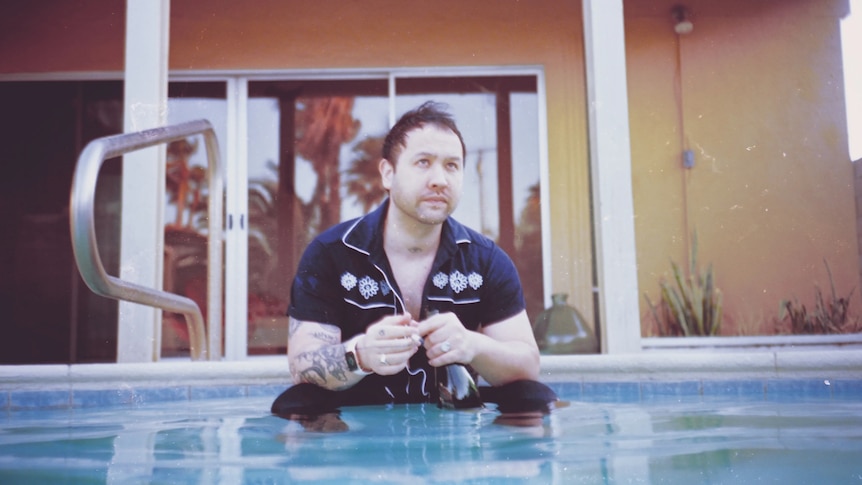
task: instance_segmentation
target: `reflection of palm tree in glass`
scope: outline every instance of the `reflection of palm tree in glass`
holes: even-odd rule
[[[277,211],[276,202],[278,187],[278,167],[274,161],[267,161],[265,165],[267,172],[260,177],[248,180],[248,272],[249,294],[260,295],[266,293],[281,277],[277,274],[278,264],[278,254],[276,250],[278,243]]]
[[[191,138],[179,140],[169,143],[166,149],[166,187],[169,203],[175,204],[176,216],[174,221],[166,224],[164,234],[164,289],[190,298],[198,304],[205,319],[207,318],[206,297],[206,227],[207,203],[207,195],[204,191],[207,170],[203,166],[190,166],[190,158],[198,151],[198,139]],[[168,339],[162,341],[169,347],[188,345],[188,331],[183,318],[177,314],[165,312],[162,319],[175,333],[180,342],[169,343]],[[168,348],[168,355],[177,348]]]
[[[381,182],[378,168],[382,153],[382,148],[384,137],[368,137],[355,144],[353,150],[354,157],[349,168],[345,172],[345,185],[347,194],[355,198],[362,207],[364,213],[368,213],[384,199],[386,194]]]
[[[206,176],[206,169],[197,166],[189,167],[189,160],[193,154],[197,152],[199,142],[195,139],[182,139],[168,144],[166,162],[166,187],[170,196],[170,201],[176,203],[176,219],[174,223],[168,225],[177,228],[183,227],[183,217],[186,211],[189,210],[189,218],[186,225],[191,227],[195,213],[201,210],[201,195],[202,183]]]
[[[361,123],[352,117],[354,97],[304,97],[297,100],[296,123],[296,147],[297,154],[310,162],[317,178],[312,197],[308,205],[308,228],[316,234],[340,221],[340,191],[339,156],[342,145],[356,137]]]

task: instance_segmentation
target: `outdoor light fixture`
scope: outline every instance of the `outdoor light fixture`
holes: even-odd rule
[[[674,27],[674,31],[679,35],[683,35],[691,33],[693,29],[693,23],[688,19],[689,12],[684,6],[678,5],[672,8],[672,16],[675,22]]]

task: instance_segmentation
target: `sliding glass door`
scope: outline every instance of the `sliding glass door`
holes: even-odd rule
[[[287,320],[285,316],[293,274],[303,250],[316,235],[336,223],[365,214],[377,206],[386,195],[379,181],[378,167],[383,139],[396,117],[430,99],[448,104],[460,127],[468,150],[464,198],[453,217],[494,239],[516,261],[524,283],[531,317],[543,308],[541,237],[541,220],[539,208],[539,144],[537,79],[535,75],[518,76],[390,77],[363,79],[250,80],[248,84],[248,305],[248,350],[250,354],[285,353],[287,342]]]
[[[223,326],[225,357],[232,360],[259,354],[284,354],[287,346],[287,307],[291,282],[300,256],[311,239],[331,225],[369,212],[385,198],[377,170],[383,138],[397,116],[431,98],[448,104],[464,135],[468,151],[465,195],[454,217],[497,241],[514,259],[520,270],[532,317],[543,308],[542,233],[539,198],[540,149],[538,73],[494,75],[429,75],[425,69],[414,71],[356,73],[319,76],[268,75],[264,78],[241,74],[171,76],[167,118],[169,125],[204,117],[212,123],[218,136],[227,189],[225,204],[224,318],[206,324]],[[7,104],[6,173],[0,193],[0,212],[9,223],[8,237],[0,239],[0,269],[12,277],[0,285],[0,301],[10,309],[8,340],[0,353],[4,363],[115,361],[116,357],[117,302],[97,296],[84,286],[74,267],[68,236],[68,193],[76,158],[89,140],[122,131],[123,101],[121,80],[0,82],[0,98]],[[197,136],[166,145],[166,173],[164,203],[164,288],[192,298],[207,312],[207,166],[203,141]],[[96,191],[96,229],[102,258],[110,275],[119,275],[119,239],[122,165],[117,158],[104,164]],[[165,312],[161,327],[162,357],[187,357],[189,345],[184,318]]]

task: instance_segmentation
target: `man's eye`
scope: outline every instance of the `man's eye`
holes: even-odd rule
[[[426,166],[430,164],[429,160],[427,159],[421,159],[417,161],[417,165],[424,166]]]

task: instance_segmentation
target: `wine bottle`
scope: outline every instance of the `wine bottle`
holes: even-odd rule
[[[470,409],[483,407],[478,387],[468,369],[462,364],[455,363],[436,368],[435,375],[438,392],[438,407],[450,409]],[[436,315],[438,311],[430,308],[427,312],[427,316]]]
[[[450,364],[439,368],[435,370],[439,395],[438,406],[442,408],[455,409],[464,409],[481,408],[483,405],[477,386],[473,378],[465,366],[460,364]]]

